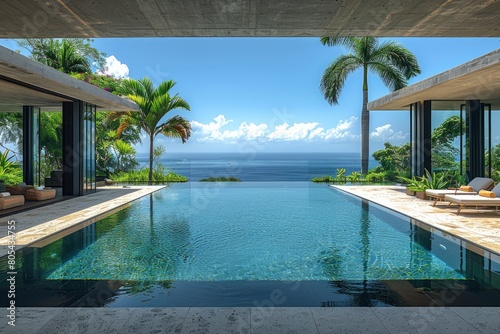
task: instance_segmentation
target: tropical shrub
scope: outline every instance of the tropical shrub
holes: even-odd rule
[[[17,162],[13,161],[14,155],[9,156],[10,150],[6,149],[0,156],[0,180],[4,182],[7,185],[13,185],[22,182],[22,171],[20,166]]]
[[[381,182],[386,181],[385,174],[384,172],[370,172],[367,176],[366,174],[365,180],[368,182]]]
[[[211,177],[202,179],[201,178],[199,182],[238,182],[242,181],[238,178],[231,176],[229,177]]]
[[[345,168],[337,168],[336,170],[337,172],[336,177],[335,179],[340,182],[345,182],[346,180],[345,172],[346,172]]]
[[[115,174],[111,175],[111,180],[118,182],[149,182],[149,168],[144,168],[134,171],[122,172]],[[152,182],[187,182],[188,178],[184,176],[178,174],[172,171],[162,170],[155,169],[152,174],[153,176]]]
[[[353,171],[347,178],[349,181],[353,183],[358,182],[361,180],[361,174],[358,172]]]
[[[312,182],[319,183],[325,182],[327,183],[331,183],[336,181],[336,179],[331,176],[323,176],[321,177],[315,177],[311,179]]]

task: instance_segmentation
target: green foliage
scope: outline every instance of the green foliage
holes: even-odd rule
[[[17,151],[22,152],[23,124],[23,117],[22,112],[0,112],[0,145],[3,143],[14,143],[17,149]]]
[[[362,176],[359,172],[353,171],[347,178],[350,182],[355,183],[360,181]]]
[[[375,151],[372,156],[380,165],[384,171],[393,171],[397,175],[403,176],[409,172],[410,164],[410,144],[406,143],[399,146],[392,145],[388,142],[384,143],[385,148],[382,150]]]
[[[202,179],[201,178],[199,182],[238,182],[242,181],[238,178],[231,176],[229,177],[211,177]]]
[[[336,179],[331,176],[323,176],[321,177],[315,177],[311,179],[312,182],[319,183],[325,182],[327,183],[331,183],[336,181]]]
[[[23,39],[17,40],[18,45],[27,50],[30,54],[31,58],[65,73],[85,72],[92,73],[92,64],[96,64],[99,69],[104,68],[106,54],[97,50],[91,46],[93,39],[75,38],[65,38],[61,39],[43,38],[34,38],[30,39]]]
[[[458,137],[461,133],[465,133],[465,122],[461,122],[460,117],[458,116],[452,116],[447,118],[443,123],[433,130],[431,137],[432,145],[448,144]]]
[[[340,182],[345,182],[346,180],[345,172],[346,172],[345,168],[337,168],[336,171],[337,171],[336,176],[336,180]]]
[[[149,168],[144,168],[135,171],[123,172],[111,175],[111,180],[118,182],[149,182]],[[154,170],[152,174],[154,182],[186,182],[188,181],[187,177],[177,174],[172,171],[162,170]]]
[[[150,173],[153,172],[153,166],[154,154],[153,150],[155,137],[160,133],[169,138],[178,138],[184,143],[188,140],[191,134],[191,125],[188,120],[178,115],[172,117],[161,123],[165,116],[172,110],[179,109],[190,110],[189,104],[183,99],[177,95],[172,96],[169,91],[177,84],[171,80],[163,82],[156,88],[150,78],[144,78],[140,80],[124,80],[122,87],[123,94],[133,101],[137,103],[140,109],[139,112],[111,112],[106,119],[107,121],[120,120],[120,124],[117,128],[117,134],[119,138],[123,131],[132,126],[144,131],[149,136],[150,155],[149,159],[150,165]],[[152,174],[150,174],[150,179],[152,179]]]
[[[366,176],[365,180],[369,182],[381,182],[386,181],[385,174],[384,172],[372,172],[370,171]]]
[[[438,173],[435,172],[431,173],[425,168],[425,175],[421,177],[415,177],[410,178],[400,177],[400,180],[406,184],[408,189],[416,191],[424,191],[427,189],[442,189],[446,188],[449,184],[448,172]]]
[[[79,79],[114,94],[119,95],[122,89],[122,85],[123,79],[116,78],[112,76],[108,75],[103,75],[96,73],[90,73],[85,72],[81,73],[74,73],[70,75],[73,77]]]
[[[115,152],[116,148],[116,142],[118,139],[116,129],[119,125],[119,120],[104,122],[109,113],[106,112],[96,112],[96,171],[97,175],[108,175],[112,172],[116,172],[119,170],[129,170],[135,168],[138,164],[135,157],[135,152],[129,151],[128,155],[123,156],[121,162],[119,162]],[[131,146],[132,145],[140,142],[140,130],[133,127],[129,127],[123,131],[120,137],[121,141]]]
[[[22,182],[22,170],[20,166],[17,162],[13,161],[14,157],[13,155],[9,156],[9,151],[7,148],[4,152],[0,154],[0,180],[4,182],[7,185],[14,185]]]
[[[460,136],[461,133],[465,133],[465,122],[462,123],[459,116],[452,116],[448,118],[440,125],[434,129],[431,135],[432,151],[432,169],[452,169],[457,168],[457,163],[454,158],[460,153],[460,149],[454,146],[453,141]]]
[[[62,146],[62,112],[41,112],[40,119],[40,135],[41,167],[40,172],[42,181],[44,177],[49,177],[52,170],[61,170],[62,168],[63,151]]]
[[[491,152],[491,164],[492,174],[491,176],[495,181],[500,182],[500,144],[498,144],[492,148],[491,151],[486,151],[485,156],[486,162],[486,166],[487,164],[487,160],[488,156]]]

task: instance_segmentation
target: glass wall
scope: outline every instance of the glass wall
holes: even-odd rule
[[[41,115],[40,108],[33,108],[32,121],[32,137],[33,165],[33,185],[39,185],[43,184],[41,176],[41,156],[40,133],[40,127]]]
[[[431,124],[431,157],[432,171],[438,172],[443,171],[448,171],[465,175],[466,169],[466,150],[467,143],[465,135],[465,114],[464,101],[432,101]]]
[[[487,153],[485,156],[485,176],[493,178],[496,182],[500,182],[500,127],[496,126],[496,125],[500,124],[500,106],[492,105],[490,110],[487,105],[485,109],[485,148]]]
[[[96,106],[90,104],[84,103],[83,132],[83,167],[83,189],[85,194],[97,191],[96,190],[95,169],[95,161],[96,157],[95,152],[96,149],[95,144],[95,135],[96,113]]]

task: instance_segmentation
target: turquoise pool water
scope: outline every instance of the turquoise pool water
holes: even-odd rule
[[[424,224],[326,186],[304,182],[274,183],[198,183],[176,184],[132,203],[123,209],[77,231],[48,243],[44,241],[16,251],[16,307],[269,307],[273,306],[298,307],[369,306],[500,306],[500,257],[465,241],[430,228]],[[8,258],[3,256],[0,260],[0,294],[7,295],[10,288]],[[9,300],[2,298],[0,306],[7,307]]]
[[[83,237],[86,245],[56,265],[48,266],[42,277],[49,280],[109,280],[158,282],[170,280],[179,281],[322,281],[463,279],[468,277],[454,258],[447,259],[445,241],[421,241],[424,231],[417,232],[408,218],[365,203],[342,192],[323,185],[299,183],[200,183],[176,184],[134,203],[123,212],[108,217],[100,222]]]

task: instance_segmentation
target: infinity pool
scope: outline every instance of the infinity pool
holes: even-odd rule
[[[98,304],[109,306],[146,306],[150,305],[193,306],[235,306],[251,305],[276,289],[287,292],[290,306],[326,306],[328,302],[354,304],[355,294],[366,292],[371,305],[406,305],[413,304],[401,296],[401,289],[393,286],[406,282],[411,293],[425,294],[424,303],[434,300],[429,296],[437,289],[486,290],[498,293],[499,271],[498,256],[477,249],[474,253],[464,241],[445,236],[405,217],[323,185],[296,182],[290,183],[200,183],[176,184],[135,202],[127,208],[81,230],[49,244],[31,247],[17,253],[21,260],[27,289],[73,287],[63,300],[62,305],[72,305],[79,300],[70,294],[87,295],[98,285],[105,285],[106,297]],[[33,305],[50,304],[48,296]]]

